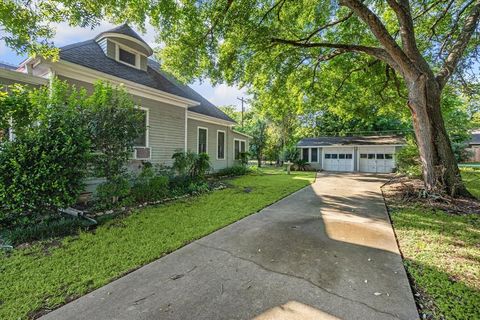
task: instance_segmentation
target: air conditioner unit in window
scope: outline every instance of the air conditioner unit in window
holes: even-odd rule
[[[150,159],[151,155],[151,149],[148,147],[135,147],[134,150],[133,154],[133,158],[137,160],[146,160]]]

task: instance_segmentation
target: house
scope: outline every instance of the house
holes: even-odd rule
[[[480,162],[480,130],[473,130],[471,133],[471,138],[469,142],[468,141],[468,146],[466,150],[470,153],[469,154],[468,162]]]
[[[108,81],[114,85],[122,85],[131,94],[139,109],[144,112],[145,134],[139,137],[132,160],[133,164],[144,161],[172,166],[172,155],[179,150],[188,150],[198,153],[208,153],[213,169],[217,170],[232,166],[240,160],[240,154],[248,150],[250,136],[234,131],[235,121],[187,85],[182,84],[170,75],[161,70],[159,63],[152,59],[153,49],[132,29],[126,23],[113,29],[99,34],[93,39],[68,45],[60,48],[59,60],[54,62],[37,57],[27,59],[15,70],[0,67],[0,84],[22,83],[34,86],[48,85],[48,79],[55,77],[91,91],[96,80]]]
[[[318,170],[333,171],[360,172],[367,172],[384,173],[393,172],[395,168],[395,153],[405,144],[405,140],[401,137],[397,136],[356,136],[344,137],[326,136],[328,137],[308,138],[303,139],[296,145],[300,151],[300,158],[308,161],[312,167]]]

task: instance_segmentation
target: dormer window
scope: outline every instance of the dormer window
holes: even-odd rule
[[[127,63],[131,65],[136,66],[136,55],[133,53],[125,50],[121,48],[119,48],[119,60],[125,63]]]
[[[133,67],[138,68],[139,68],[140,60],[139,54],[120,45],[116,43],[115,42],[116,48],[116,60],[122,63],[127,64]]]

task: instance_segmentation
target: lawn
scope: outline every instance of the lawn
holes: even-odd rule
[[[125,218],[112,220],[99,227],[93,232],[84,232],[79,235],[36,244],[28,248],[15,250],[10,254],[0,254],[0,319],[14,319],[31,317],[41,310],[50,310],[99,287],[129,272],[214,231],[253,213],[297,190],[311,183],[315,177],[313,173],[293,173],[287,176],[283,171],[264,169],[250,175],[228,181],[231,187],[193,198],[136,211]]]
[[[427,315],[426,319],[480,319],[480,216],[475,214],[459,215],[448,214],[442,211],[430,211],[422,207],[417,207],[413,205],[407,208],[397,209],[392,210],[392,217],[407,271],[413,280],[416,290],[420,295],[419,300],[421,313]],[[470,191],[478,197],[480,193],[480,186],[479,173],[462,170],[462,175]]]

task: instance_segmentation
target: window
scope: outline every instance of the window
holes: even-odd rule
[[[217,131],[217,159],[221,160],[225,159],[225,132],[223,131]]]
[[[311,162],[318,162],[318,149],[316,148],[312,148],[311,151]]]
[[[197,135],[198,141],[198,148],[197,150],[198,154],[203,153],[207,153],[207,137],[208,129],[204,128],[198,127],[198,131]]]
[[[325,154],[325,159],[331,159],[331,154]]]
[[[133,53],[123,49],[119,47],[118,50],[118,60],[131,65],[134,66],[136,66],[136,54]]]
[[[385,159],[393,159],[393,154],[385,154]]]
[[[367,154],[360,154],[360,158],[362,159],[366,159],[367,158]]]
[[[375,159],[375,154],[368,154],[368,159]]]
[[[345,154],[339,154],[339,159],[345,159]]]
[[[236,160],[240,160],[241,158],[240,154],[246,152],[246,142],[243,140],[234,139],[234,159]]]
[[[141,121],[141,126],[146,130],[142,130],[142,131],[139,136],[135,139],[134,144],[135,147],[147,147],[148,145],[148,109],[138,109],[135,111],[141,113],[142,120]]]
[[[376,157],[377,155],[377,159],[384,159],[384,154],[377,154]]]
[[[352,154],[346,154],[346,159],[352,159],[353,158]]]
[[[309,161],[309,150],[308,148],[304,148],[303,150],[302,148],[302,159],[308,161]]]
[[[337,159],[338,158],[338,154],[332,154],[331,157],[333,159]]]

